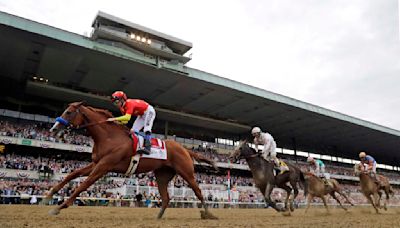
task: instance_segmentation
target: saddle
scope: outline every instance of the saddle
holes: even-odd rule
[[[163,140],[156,138],[152,138],[151,141],[151,147],[150,154],[141,154],[137,153],[137,151],[144,147],[144,134],[139,132],[136,132],[130,135],[133,141],[132,155],[131,159],[130,164],[125,174],[126,176],[130,176],[135,173],[136,170],[139,164],[140,159],[142,158],[157,159],[166,160],[167,158],[167,151],[165,143]]]

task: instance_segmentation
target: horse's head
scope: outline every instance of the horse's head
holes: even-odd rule
[[[239,144],[235,149],[230,155],[230,160],[234,162],[241,158],[247,158],[253,156],[257,154],[255,150],[248,145],[248,141],[246,140],[242,141],[241,140]]]
[[[53,126],[50,130],[52,132],[56,130],[59,130],[60,124],[66,127],[71,128],[77,128],[85,122],[85,118],[84,115],[81,110],[83,106],[84,102],[75,102],[68,105],[68,106],[62,114],[61,116],[56,118],[56,121]]]
[[[354,172],[357,177],[361,172],[362,170],[362,165],[360,162],[359,164],[355,164],[354,167]]]

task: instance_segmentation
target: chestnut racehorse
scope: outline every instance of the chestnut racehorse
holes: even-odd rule
[[[390,194],[393,198],[394,194],[392,187],[389,182],[388,178],[381,175],[376,175],[378,182],[379,180],[379,186],[366,170],[364,169],[362,164],[354,164],[354,170],[355,174],[359,176],[360,180],[361,191],[367,199],[372,205],[377,213],[379,213],[379,208],[381,208],[380,204],[380,200],[382,195],[382,189],[385,193],[386,197],[384,204],[384,209],[387,210],[387,205],[389,200]]]
[[[105,120],[113,115],[109,111],[86,106],[81,102],[70,103],[59,119],[54,125],[51,130],[59,130],[60,123],[72,129],[86,128],[88,132],[94,140],[94,145],[92,153],[92,162],[85,167],[76,170],[71,173],[61,182],[51,188],[46,195],[47,201],[66,184],[77,177],[84,176],[88,177],[79,185],[68,199],[61,205],[49,211],[49,214],[54,215],[59,214],[60,210],[69,207],[79,195],[99,179],[109,172],[125,173],[130,165],[130,160],[133,154],[133,143],[130,137],[128,128]],[[201,214],[203,219],[213,219],[217,218],[209,212],[199,187],[195,180],[193,159],[210,164],[213,168],[217,169],[213,161],[186,149],[177,142],[170,140],[165,140],[167,152],[167,160],[141,158],[135,174],[154,171],[158,185],[158,189],[162,199],[162,206],[158,215],[159,220],[162,217],[168,205],[170,200],[167,188],[168,184],[176,174],[179,174],[188,184],[193,190],[195,194],[200,201],[205,210]]]
[[[314,197],[318,197],[321,198],[328,213],[329,213],[329,210],[327,206],[325,195],[329,194],[333,197],[346,212],[347,210],[342,204],[335,194],[336,193],[337,193],[343,197],[351,206],[355,206],[353,204],[344,193],[343,194],[342,188],[338,181],[334,179],[331,179],[327,180],[331,186],[327,186],[321,178],[316,176],[315,174],[308,172],[306,173],[305,174],[305,178],[308,184],[308,191],[307,206],[305,212],[306,214],[308,210],[311,202]]]

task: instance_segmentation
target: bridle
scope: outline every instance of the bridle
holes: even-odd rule
[[[75,119],[78,114],[82,114],[82,115],[84,119],[84,124],[82,125],[78,125],[74,126],[71,122],[66,119],[61,117],[62,116],[57,117],[55,121],[67,127],[67,129],[79,130],[87,127],[96,125],[107,122],[107,120],[104,120],[90,123],[86,123],[89,119],[85,114],[85,113],[80,111],[79,107],[69,114],[71,116],[70,119]]]

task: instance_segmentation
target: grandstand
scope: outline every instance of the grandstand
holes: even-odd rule
[[[220,173],[207,173],[201,166],[197,166],[198,173],[196,177],[209,201],[221,203],[231,201],[248,205],[263,205],[263,198],[255,188],[248,168],[244,161],[234,164],[229,163],[227,157],[239,140],[248,137],[251,127],[257,125],[271,133],[277,141],[279,156],[305,169],[305,158],[311,155],[325,160],[332,177],[340,180],[355,199],[364,202],[356,186],[358,179],[352,175],[352,164],[356,163],[358,152],[364,150],[373,155],[379,162],[379,171],[389,177],[392,185],[400,186],[399,164],[400,132],[395,130],[290,98],[191,68],[185,65],[190,59],[186,53],[193,47],[191,43],[99,11],[92,24],[93,30],[90,38],[5,13],[0,11],[0,100],[0,144],[5,145],[4,151],[0,156],[0,176],[3,180],[0,189],[3,193],[2,203],[16,202],[22,197],[12,198],[24,194],[41,196],[55,181],[62,179],[68,172],[85,165],[89,161],[93,143],[84,131],[66,132],[62,135],[51,135],[47,130],[69,102],[84,100],[93,106],[108,109],[118,113],[109,100],[109,95],[115,90],[123,90],[131,97],[145,99],[155,106],[157,113],[154,129],[157,137],[173,139],[215,160],[221,169]],[[140,178],[126,178],[113,173],[81,195],[103,199],[124,197],[132,201],[140,192],[155,203],[159,202],[153,174]],[[192,192],[186,188],[182,179],[176,178],[170,187],[176,203],[194,200]],[[59,197],[67,197],[75,186],[76,182],[59,193]],[[400,204],[399,191],[395,190],[397,195],[392,204]],[[226,170],[231,170],[231,178],[226,177]],[[278,189],[274,194],[281,194]]]

